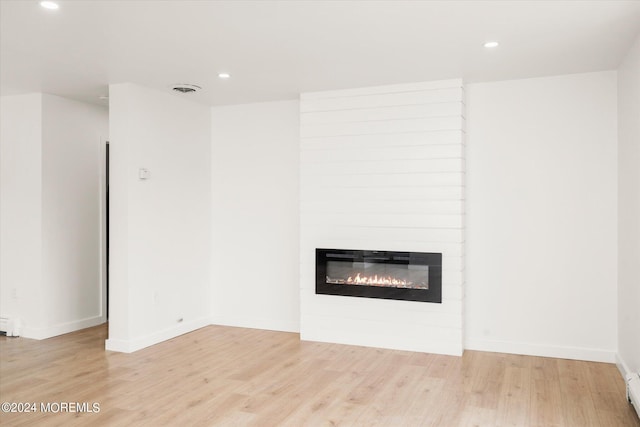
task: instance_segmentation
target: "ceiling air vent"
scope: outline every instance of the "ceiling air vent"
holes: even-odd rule
[[[196,85],[188,84],[177,84],[173,86],[172,85],[172,89],[177,92],[184,93],[192,93],[197,91],[201,89],[201,87]]]

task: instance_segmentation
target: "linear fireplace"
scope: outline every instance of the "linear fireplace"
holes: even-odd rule
[[[434,253],[360,250],[331,249],[316,249],[316,294],[323,294],[441,303],[442,299],[442,253]]]

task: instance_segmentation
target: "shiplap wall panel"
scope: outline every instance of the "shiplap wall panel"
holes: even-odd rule
[[[428,327],[439,327],[443,329],[450,325],[454,327],[461,327],[461,317],[455,313],[427,313],[430,315],[426,316],[424,312],[407,312],[406,317],[402,320],[406,323]],[[310,314],[319,318],[323,318],[323,324],[326,325],[333,321],[327,319],[327,318],[331,319],[332,317],[325,314],[312,312]],[[345,315],[348,316],[349,310],[345,310]],[[381,319],[384,319],[384,316],[380,315]],[[351,319],[358,319],[353,317],[348,317]],[[393,316],[392,313],[389,317]]]
[[[304,138],[328,137],[333,136],[381,134],[413,132],[420,132],[436,130],[458,130],[462,129],[464,124],[459,117],[451,116],[453,117],[439,117],[415,119],[402,119],[370,121],[347,122],[301,125],[301,136]]]
[[[375,241],[388,242],[392,241],[405,243],[406,242],[429,242],[429,244],[438,244],[443,243],[460,244],[464,242],[464,230],[456,229],[417,228],[405,227],[374,227],[376,228],[357,226],[336,226],[325,224],[307,224],[313,225],[313,229],[310,233],[305,233],[305,238],[321,239],[325,236],[331,236],[332,241],[338,239],[352,241],[356,241],[362,238],[363,234],[367,233],[367,238]],[[374,250],[385,250],[381,248],[371,248]],[[348,247],[347,249],[359,249],[356,247]],[[335,236],[339,233],[339,237]],[[446,258],[445,254],[442,258]]]
[[[359,225],[346,226],[344,225],[335,225],[324,222],[308,222],[309,225],[313,225],[313,230],[304,234],[303,238],[313,238],[315,239],[328,237],[333,240],[347,240],[356,241],[360,239],[379,240],[383,242],[397,241],[398,242],[429,242],[430,244],[441,243],[459,244],[464,242],[464,230],[455,228],[438,228],[425,226],[417,227],[401,227],[396,225],[389,227],[379,226],[371,227]],[[386,250],[380,247],[373,249],[378,250]],[[356,246],[348,249],[358,249]]]
[[[301,226],[301,338],[306,339],[451,354],[462,354],[464,290],[465,167],[464,140],[464,91],[460,79],[305,94],[301,94],[301,153],[300,157],[301,177],[300,210]],[[443,304],[320,295],[315,295],[315,248],[328,248],[439,252],[443,254]]]
[[[396,301],[396,304],[390,305],[387,300],[377,299],[368,299],[364,300],[360,298],[326,295],[315,295],[311,292],[304,292],[300,294],[307,304],[313,300],[320,300],[332,305],[331,308],[340,314],[339,318],[364,318],[371,313],[362,309],[362,301],[367,301],[367,306],[379,316],[376,320],[380,317],[392,319],[401,319],[405,322],[427,323],[431,323],[430,315],[453,315],[458,316],[462,306],[462,301],[459,299],[452,299],[449,304],[425,305],[419,305],[409,301]],[[331,315],[326,309],[326,305],[320,304],[309,304],[309,309],[308,314],[318,316],[324,316]]]
[[[367,109],[381,107],[415,105],[452,102],[458,102],[462,100],[463,87],[438,89],[407,91],[391,93],[382,93],[366,94],[355,96],[338,96],[323,98],[311,98],[301,94],[301,113],[356,109]]]
[[[417,213],[415,214],[458,214],[463,201],[450,201],[446,200],[428,201],[421,201],[399,200],[385,206],[385,212],[396,215]],[[307,200],[301,203],[301,211],[319,214],[323,213],[362,214],[367,214],[378,211],[381,202],[377,200],[364,200],[357,203],[351,203],[347,204],[337,203],[330,204],[320,200]]]
[[[408,173],[418,173],[426,171],[437,172],[449,172],[457,170],[461,172],[464,165],[464,159],[409,159],[403,160],[385,159],[381,157],[379,160],[367,160],[359,161],[356,168],[353,162],[343,162],[338,159],[325,162],[307,162],[301,166],[311,174],[365,174],[380,173],[382,172],[391,174]]]
[[[307,177],[301,177],[301,186],[304,190],[301,195],[301,201],[312,200],[324,200],[328,202],[343,203],[347,203],[351,201],[366,200],[392,201],[397,200],[464,200],[464,186],[414,186],[412,182],[408,182],[406,186],[399,185],[391,187],[357,187],[323,186],[317,185],[324,177],[316,169],[316,183],[308,183]],[[307,169],[304,165],[300,169]]]
[[[427,223],[430,228],[441,229],[461,229],[463,224],[463,215],[406,214],[388,213],[383,214],[374,212],[370,212],[365,214],[357,213],[305,213],[306,220],[311,224],[326,224],[332,226],[350,226],[373,227],[399,227],[418,228]]]
[[[408,309],[402,312],[404,313],[403,320],[407,323],[435,326],[443,326],[450,325],[459,326],[461,321],[460,316],[455,311],[449,312],[433,312],[417,311]],[[349,316],[349,313],[357,313],[358,306],[352,306],[350,307],[343,307],[346,316]],[[310,308],[309,314],[320,317],[325,316],[329,317],[324,313],[320,311],[313,311],[315,308]],[[385,312],[383,307],[380,312],[381,314],[380,318],[385,318],[385,314],[389,317],[397,317],[394,312]]]
[[[446,172],[424,172],[414,173],[404,172],[396,174],[380,172],[382,173],[362,174],[343,174],[339,176],[327,173],[326,174],[318,173],[320,179],[307,183],[311,186],[318,187],[333,187],[338,186],[342,188],[357,187],[373,188],[388,187],[407,187],[409,182],[411,187],[456,186],[464,186],[464,176],[458,173]]]
[[[336,157],[335,147],[322,150],[304,151],[300,154],[302,163],[312,163],[332,161],[346,162],[349,163],[355,161],[373,161],[382,158],[389,160],[430,159],[455,159],[463,157],[463,148],[459,145],[447,144],[438,144],[440,145],[397,147],[377,147],[355,148],[340,147],[340,156]]]
[[[428,90],[448,88],[456,88],[460,87],[460,79],[419,82],[408,84],[397,84],[369,87],[365,87],[346,89],[342,89],[333,91],[307,92],[300,97],[306,100],[321,99],[340,97],[351,97],[367,95],[393,93],[412,92],[422,90]]]
[[[396,119],[410,119],[455,116],[459,117],[462,113],[462,104],[458,102],[440,102],[442,103],[429,104],[407,105],[378,107],[363,109],[325,111],[302,113],[300,122],[303,126],[317,124],[331,124],[347,122],[370,121],[382,120],[386,121]]]
[[[301,144],[303,150],[323,149],[356,148],[391,147],[414,146],[421,146],[451,144],[458,145],[463,133],[463,130],[438,130],[440,131],[420,132],[410,132],[394,134],[379,134],[357,135],[344,136],[308,137],[302,139]]]
[[[382,334],[391,336],[397,333],[396,327],[393,321],[395,316],[393,314],[385,318],[381,314],[377,320],[362,319],[354,316],[348,317],[350,325],[354,328],[366,334]],[[415,335],[425,334],[436,340],[446,340],[449,338],[450,330],[442,324],[452,322],[452,320],[448,319],[441,323],[433,326],[428,322],[417,322],[412,318],[407,318],[403,323],[406,331]],[[328,329],[338,330],[336,331],[344,330],[344,319],[339,319],[334,316],[328,315],[323,316],[317,315],[322,318],[321,324]],[[453,326],[460,326],[457,321]]]

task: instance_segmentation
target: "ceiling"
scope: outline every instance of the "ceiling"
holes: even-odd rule
[[[296,98],[302,92],[463,77],[468,82],[502,80],[616,69],[640,29],[640,1],[209,1],[59,0],[59,10],[44,10],[36,0],[0,0],[0,95],[44,92],[107,105],[97,97],[108,94],[108,84],[131,82],[169,92],[172,84],[185,83],[200,85],[204,90],[187,96],[208,105],[234,104]],[[498,40],[501,46],[490,50],[482,46],[487,40]],[[219,80],[218,72],[231,72],[232,79]]]

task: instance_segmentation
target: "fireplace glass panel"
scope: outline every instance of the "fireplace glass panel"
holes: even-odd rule
[[[327,261],[327,271],[326,282],[330,284],[343,285],[355,285],[389,287],[415,289],[428,289],[428,279],[429,265],[405,265],[382,263],[367,261],[334,261]]]

